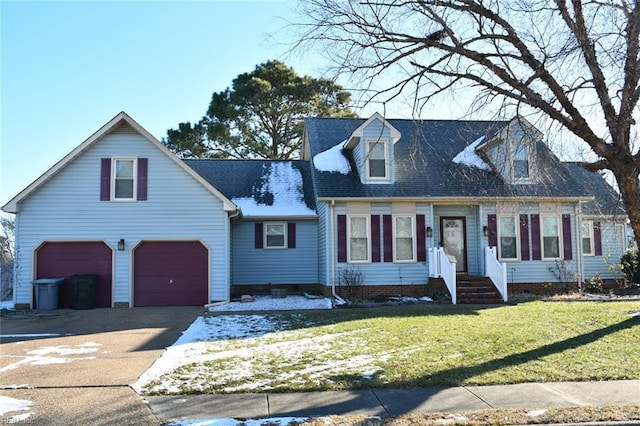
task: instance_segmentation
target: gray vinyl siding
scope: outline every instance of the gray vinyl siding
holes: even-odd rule
[[[415,285],[426,284],[428,280],[428,266],[427,262],[383,262],[357,263],[336,263],[336,275],[340,277],[340,271],[350,267],[359,268],[363,275],[363,285]],[[371,203],[370,210],[371,215],[393,215],[393,204],[389,202],[387,203]],[[428,203],[416,203],[416,214],[425,214],[425,224],[431,224],[431,210]],[[336,204],[335,215],[346,214],[346,204]],[[380,233],[381,239],[381,255],[383,261],[384,259],[384,250],[382,220]],[[336,239],[336,251],[337,249],[337,233],[331,237]],[[427,238],[427,247],[429,247],[429,239]],[[337,279],[336,285],[340,284]]]
[[[598,272],[602,279],[621,279],[622,275],[617,265],[618,265],[626,244],[625,230],[623,223],[602,219],[592,219],[601,223],[602,256],[594,256],[584,255],[584,272],[583,279],[594,277]],[[610,271],[610,267],[614,272]]]
[[[545,283],[560,282],[561,280],[558,268],[564,268],[574,282],[577,271],[577,241],[574,204],[562,204],[558,213],[559,215],[564,214],[569,214],[571,221],[571,234],[572,260],[532,260],[524,261],[520,260],[506,261],[502,261],[507,266],[507,283]],[[518,214],[542,214],[538,203],[517,203]],[[487,214],[497,214],[495,203],[482,206],[482,225],[487,225]],[[529,251],[531,260],[533,244],[533,236],[530,235],[529,242]],[[484,237],[482,251],[488,244],[488,240]]]
[[[317,220],[307,220],[305,221],[296,221],[296,247],[283,249],[255,248],[255,221],[242,221],[234,222],[232,228],[233,240],[232,267],[233,285],[298,284],[318,284]],[[286,220],[273,220],[280,222],[286,222]]]
[[[376,119],[371,122],[363,131],[363,135],[358,144],[354,149],[354,157],[358,170],[359,175],[362,183],[371,184],[384,184],[393,183],[395,179],[394,160],[394,147],[393,142],[390,136],[390,129],[384,125],[381,121]],[[366,174],[366,150],[367,140],[383,139],[387,140],[389,157],[389,162],[388,166],[389,172],[389,180],[381,181],[374,181],[368,182]]]
[[[117,132],[106,136],[61,170],[20,204],[17,261],[19,265],[16,275],[17,303],[31,303],[31,281],[35,275],[35,251],[44,241],[103,241],[113,249],[113,302],[132,302],[132,251],[142,240],[199,240],[208,248],[210,261],[210,300],[227,300],[229,292],[229,261],[228,257],[229,237],[228,218],[221,201],[153,144],[138,134]],[[130,157],[148,158],[148,201],[116,202],[100,201],[100,180],[101,158]],[[126,241],[126,251],[117,251],[117,242],[120,238]]]

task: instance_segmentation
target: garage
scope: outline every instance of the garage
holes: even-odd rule
[[[201,306],[208,303],[209,263],[208,249],[198,241],[144,241],[134,249],[134,306],[140,307],[157,306]]]
[[[96,307],[111,307],[112,289],[112,250],[103,241],[85,242],[47,242],[40,246],[36,254],[36,278],[55,278],[62,277],[67,278],[59,288],[59,308],[72,308],[73,295],[69,277],[79,274],[98,274],[98,280],[96,286]]]

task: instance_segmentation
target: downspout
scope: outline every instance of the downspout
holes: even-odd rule
[[[335,216],[334,214],[335,200],[331,200],[329,207],[330,225],[330,235],[329,239],[331,243],[330,244],[330,262],[331,266],[330,270],[331,274],[330,280],[331,284],[331,291],[333,298],[341,304],[347,303],[336,293],[335,272],[335,266],[336,262],[335,251]]]
[[[207,309],[218,306],[223,305],[230,302],[230,295],[228,292],[226,300],[205,304],[203,308]],[[229,227],[229,237],[231,233],[231,219],[235,218],[239,216],[241,212],[239,208],[237,208],[233,213],[229,215],[228,219]],[[227,265],[231,268],[231,263],[230,259],[231,253],[229,253],[229,257],[227,261]],[[229,270],[229,277],[231,273]]]
[[[579,202],[574,206],[576,220],[575,229],[577,253],[576,254],[576,268],[577,272],[576,276],[578,288],[579,291],[582,291],[583,264],[583,258],[582,235],[582,220],[581,203]]]

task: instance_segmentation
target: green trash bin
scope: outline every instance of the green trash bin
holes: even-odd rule
[[[50,310],[58,308],[59,285],[66,279],[62,278],[41,278],[32,281],[35,291],[36,309],[41,310]]]
[[[72,309],[92,309],[95,307],[96,299],[96,288],[98,280],[98,275],[94,274],[83,274],[79,275],[74,275],[70,277],[70,280],[72,288]]]

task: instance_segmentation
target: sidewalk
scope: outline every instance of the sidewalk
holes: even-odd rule
[[[435,413],[439,412],[458,413],[469,411],[500,408],[518,408],[535,410],[556,407],[623,405],[640,405],[640,379],[626,381],[535,383],[496,386],[439,388],[388,389],[295,393],[153,396],[145,397],[154,413],[164,421],[175,422],[197,419],[228,418],[257,419],[280,417],[304,417],[338,415],[359,415],[372,416]]]

